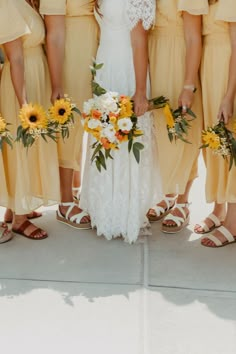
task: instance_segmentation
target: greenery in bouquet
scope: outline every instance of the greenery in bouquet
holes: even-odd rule
[[[236,140],[234,136],[234,132],[230,131],[225,125],[224,121],[220,121],[219,123],[211,127],[209,127],[205,130],[203,130],[202,135],[203,144],[200,148],[210,148],[214,154],[222,156],[225,159],[229,161],[229,170],[232,168],[233,164],[236,166]]]
[[[183,142],[191,144],[191,142],[189,142],[187,138],[189,129],[191,128],[191,126],[190,122],[195,119],[196,119],[196,115],[195,114],[192,110],[188,108],[185,114],[184,112],[183,114],[182,107],[177,108],[179,109],[173,110],[168,103],[163,107],[164,116],[165,114],[168,135],[170,142],[172,142],[178,140],[178,139],[183,141]]]
[[[66,95],[62,98],[57,99],[54,103],[49,109],[50,120],[49,124],[50,128],[54,130],[55,132],[59,132],[61,135],[62,139],[68,138],[70,133],[70,129],[73,128],[74,124],[74,115],[73,113],[75,112],[81,115],[81,112],[71,100],[68,96],[67,97]]]
[[[4,143],[6,143],[12,147],[13,145],[13,139],[11,134],[7,128],[7,126],[10,124],[6,123],[6,122],[2,116],[0,114],[0,151],[2,148]]]
[[[43,107],[38,104],[29,103],[24,105],[20,110],[19,114],[19,118],[21,123],[17,129],[17,134],[16,141],[22,142],[23,146],[27,148],[31,147],[34,143],[37,139],[38,140],[41,136],[46,142],[48,138],[56,141],[56,137],[54,129],[50,125],[48,116],[46,112]]]

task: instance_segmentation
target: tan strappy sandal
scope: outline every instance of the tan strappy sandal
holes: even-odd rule
[[[181,204],[177,203],[176,205],[175,203],[175,208],[179,210],[182,215],[182,218],[181,216],[177,216],[170,213],[164,218],[164,221],[172,221],[176,224],[172,225],[164,224],[162,221],[162,226],[161,231],[165,233],[168,233],[173,234],[182,231],[189,223],[190,216],[188,212],[188,216],[183,208],[188,208],[190,204],[189,203],[185,203]]]
[[[174,207],[177,196],[173,197],[169,197],[165,196],[163,199],[163,202],[164,200],[166,204],[166,208],[162,207],[157,204],[150,209],[149,210],[147,214],[147,216],[150,222],[155,222],[160,220],[164,218],[170,211]],[[152,214],[151,211],[155,211],[155,215]],[[171,202],[175,202],[172,204],[171,206]]]
[[[194,232],[198,234],[204,234],[208,233],[221,226],[222,224],[222,223],[217,216],[212,213],[208,215],[206,219],[210,219],[212,221],[213,225],[210,227],[205,223],[207,222],[202,222],[196,225],[195,224]],[[202,231],[199,231],[195,228],[198,226],[202,228]]]
[[[62,206],[68,207],[68,209],[65,215],[62,214],[60,210],[60,205],[57,211],[56,216],[57,220],[74,228],[79,229],[92,229],[91,222],[86,222],[84,223],[80,221],[85,217],[90,216],[84,211],[82,211],[74,215],[70,216],[69,216],[74,207],[78,208],[78,207],[77,203],[73,202],[67,202],[59,204]]]
[[[228,229],[223,226],[220,226],[217,230],[225,237],[226,241],[224,242],[223,242],[216,236],[212,234],[207,235],[207,237],[205,237],[201,240],[201,244],[206,247],[212,248],[216,248],[223,247],[236,242],[236,235],[234,236],[232,235]],[[214,244],[214,246],[208,245],[203,243],[203,240],[209,240],[213,242]]]

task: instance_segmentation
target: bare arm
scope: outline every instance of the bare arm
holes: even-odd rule
[[[133,97],[135,108],[135,114],[138,116],[143,115],[147,111],[148,107],[148,101],[146,95],[146,89],[148,65],[148,48],[147,31],[143,27],[141,20],[131,32],[131,39],[133,54],[134,69],[135,71],[136,89]]]
[[[46,36],[46,40],[47,54],[49,68],[52,87],[52,92],[51,99],[53,103],[58,97],[63,97],[64,93],[63,82],[63,68],[64,62],[65,40],[65,16],[61,15],[45,15]]]
[[[223,119],[226,124],[227,124],[229,120],[233,115],[234,106],[234,102],[236,97],[236,23],[231,23],[230,26],[230,34],[232,51],[231,56],[229,68],[229,74],[228,85],[227,90],[220,107],[218,116],[219,120]]]
[[[179,98],[179,106],[183,108],[184,113],[186,111],[185,107],[189,108],[193,105],[194,95],[193,89],[196,85],[197,79],[201,58],[202,48],[201,24],[202,24],[201,16],[196,16],[192,15],[185,11],[183,14],[184,30],[186,46],[185,77],[184,82],[184,86]]]
[[[26,92],[24,73],[24,59],[22,42],[21,38],[19,38],[15,40],[4,44],[4,48],[5,52],[10,64],[10,68],[11,76],[12,81],[16,96],[18,100],[20,107],[25,104],[27,103]]]

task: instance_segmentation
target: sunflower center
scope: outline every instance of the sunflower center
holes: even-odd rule
[[[33,123],[35,123],[37,121],[37,117],[35,115],[31,115],[33,116],[30,116],[29,121]]]
[[[59,109],[59,115],[63,116],[65,113],[66,112],[64,108],[60,108],[62,109]]]

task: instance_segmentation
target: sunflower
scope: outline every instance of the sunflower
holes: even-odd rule
[[[163,110],[166,120],[167,126],[170,128],[174,128],[175,124],[175,123],[171,110],[169,105],[168,104],[164,106]]]
[[[6,129],[6,123],[4,119],[0,116],[0,133],[4,132]]]
[[[219,148],[221,144],[220,143],[220,139],[218,135],[215,132],[211,131],[205,131],[207,132],[203,132],[202,138],[204,143],[205,144],[209,146],[210,148],[215,150]]]
[[[51,117],[52,120],[60,124],[64,124],[65,123],[71,118],[72,114],[72,108],[71,103],[69,99],[62,98],[57,100],[56,100],[54,104],[49,110]]]
[[[43,107],[37,104],[33,104],[31,103],[26,105],[25,105],[20,109],[19,116],[20,121],[21,119],[21,124],[24,130],[25,129],[46,129],[48,124],[48,121],[46,113],[43,108]]]

